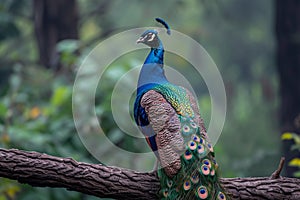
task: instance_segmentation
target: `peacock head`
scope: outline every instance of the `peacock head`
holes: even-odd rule
[[[158,32],[155,30],[148,30],[144,32],[137,41],[137,43],[145,43],[143,44],[147,45],[152,48],[156,48],[160,45],[160,41],[158,37]]]
[[[144,32],[137,41],[137,43],[142,43],[146,45],[147,45],[152,48],[158,48],[161,44],[160,40],[158,36],[158,31],[156,30],[148,30]],[[162,24],[167,30],[167,32],[170,36],[170,30],[169,26],[164,20],[160,18],[156,18],[156,21]]]

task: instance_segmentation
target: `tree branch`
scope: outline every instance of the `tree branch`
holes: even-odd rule
[[[272,174],[270,178],[273,179],[275,179],[280,178],[280,174],[283,168],[285,160],[285,157],[281,157],[280,163],[279,164],[278,169],[275,170]]]
[[[155,173],[142,173],[127,169],[123,169],[116,167],[107,166],[96,164],[89,164],[76,161],[70,158],[61,158],[35,152],[29,152],[13,149],[8,150],[0,148],[0,176],[19,181],[21,183],[26,183],[33,186],[44,187],[58,187],[100,197],[119,199],[157,199],[156,195],[159,189],[159,181]],[[231,195],[233,199],[300,199],[300,179],[288,178],[283,177],[276,179],[271,179],[268,177],[262,177],[260,178],[225,178],[221,180],[227,192]]]

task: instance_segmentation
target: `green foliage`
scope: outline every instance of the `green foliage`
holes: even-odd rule
[[[78,40],[73,40],[68,39],[60,41],[57,45],[57,52],[60,53],[60,59],[61,63],[65,66],[70,66],[74,65],[77,61],[78,55],[76,55],[77,50],[78,51],[80,47],[79,42]]]
[[[291,151],[296,150],[300,151],[300,136],[295,133],[287,132],[286,132],[282,134],[281,139],[284,140],[293,140],[294,142],[294,143],[291,147]],[[296,177],[300,177],[300,158],[298,158],[296,157],[289,161],[289,166],[291,166],[299,168],[299,171],[295,172],[294,175]]]
[[[20,30],[18,27],[13,15],[15,11],[17,11],[19,7],[18,8],[18,3],[20,2],[14,1],[3,1],[1,2],[0,3],[0,41],[3,40],[12,38],[17,37],[20,35]]]
[[[3,178],[0,183],[0,200],[13,199],[15,199],[18,193],[21,189],[19,185],[15,183],[16,182],[8,179],[5,179]]]
[[[30,70],[22,66],[18,66],[14,68],[14,73],[10,76],[7,91],[0,99],[0,127],[1,133],[0,146],[7,148],[16,148],[25,150],[42,152],[63,157],[72,157],[77,160],[84,160],[91,163],[95,161],[88,153],[80,141],[76,132],[72,116],[71,96],[72,94],[72,83],[65,79],[65,75],[59,76],[49,71],[41,69],[33,66]],[[43,196],[43,199],[78,199],[81,195],[76,193],[68,192],[62,189],[55,190],[30,188],[26,187],[21,189],[19,184],[10,181],[9,184],[1,180],[3,193],[7,196],[13,195],[18,197],[18,199],[39,199]],[[29,71],[39,76],[38,80],[33,77]],[[41,195],[46,192],[48,196]],[[89,199],[93,199],[91,196]]]

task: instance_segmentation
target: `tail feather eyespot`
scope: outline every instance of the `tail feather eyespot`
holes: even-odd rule
[[[168,197],[169,193],[168,189],[164,189],[161,191],[163,196],[166,198]]]
[[[192,183],[197,184],[199,181],[199,175],[197,174],[195,174],[191,176],[191,179]]]
[[[200,138],[196,135],[194,135],[192,136],[192,140],[194,140],[194,141],[199,143],[200,142]]]
[[[211,168],[211,162],[207,159],[205,159],[201,162],[206,165],[210,168]]]
[[[201,144],[200,143],[197,147],[197,150],[198,154],[203,154],[205,150],[204,146]]]
[[[206,199],[208,196],[208,192],[206,187],[204,186],[200,186],[197,190],[197,194],[200,199]]]
[[[197,128],[197,124],[195,122],[191,122],[190,124],[192,128],[196,129]]]
[[[182,128],[183,133],[188,134],[190,133],[190,127],[188,125],[184,125]]]
[[[171,180],[167,180],[167,185],[169,188],[173,185],[173,181]]]
[[[197,144],[193,141],[190,141],[188,145],[190,150],[195,150],[197,148]]]
[[[193,157],[192,153],[188,150],[187,150],[184,155],[185,160],[189,160]]]
[[[210,151],[210,152],[214,152],[212,145],[209,143],[208,142],[207,146]]]
[[[224,193],[223,192],[219,192],[218,195],[218,200],[226,200],[226,197]]]
[[[207,165],[203,164],[201,167],[201,171],[203,175],[208,175],[210,172],[210,170]]]
[[[184,182],[183,187],[185,191],[189,190],[191,187],[191,182],[188,180]]]
[[[205,144],[205,140],[202,138],[200,138],[199,141],[200,144]]]

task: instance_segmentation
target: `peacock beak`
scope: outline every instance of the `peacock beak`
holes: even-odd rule
[[[140,37],[136,42],[137,43],[143,43],[144,41],[144,37]]]

